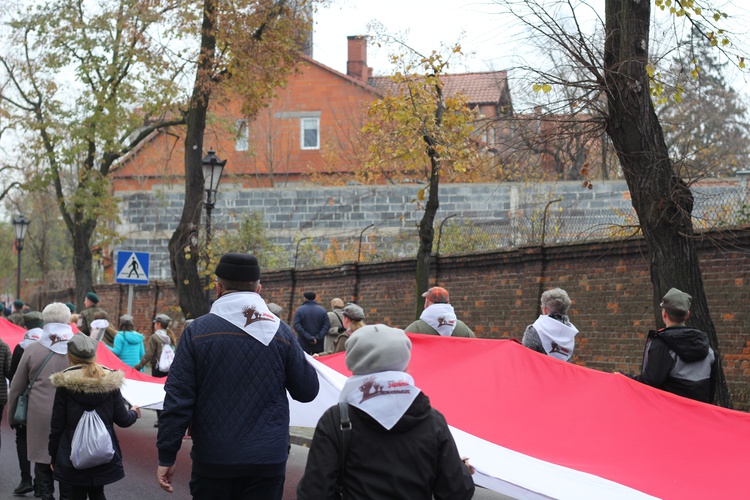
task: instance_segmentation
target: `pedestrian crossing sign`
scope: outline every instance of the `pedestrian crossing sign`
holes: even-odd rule
[[[122,250],[117,251],[117,261],[115,282],[123,284],[148,284],[149,278],[149,266],[150,254],[146,252],[137,252]]]

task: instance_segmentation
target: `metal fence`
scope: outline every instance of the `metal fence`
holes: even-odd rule
[[[551,197],[540,202],[513,207],[505,216],[490,218],[479,218],[453,213],[436,221],[433,252],[441,256],[513,249],[521,246],[554,244],[631,237],[639,233],[637,216],[629,203],[607,208],[582,207],[560,198]],[[290,255],[288,265],[297,268],[332,266],[353,262],[374,263],[415,256],[418,248],[418,228],[409,229],[369,226],[365,229],[298,239],[294,255]],[[693,187],[694,202],[693,225],[698,230],[737,226],[750,222],[750,213],[743,183],[720,186]]]

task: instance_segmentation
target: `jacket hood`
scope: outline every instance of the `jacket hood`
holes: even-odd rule
[[[130,344],[135,344],[142,343],[144,338],[142,334],[134,331],[121,331],[126,341]]]
[[[72,392],[91,395],[101,394],[103,395],[120,389],[124,382],[124,373],[121,371],[116,371],[103,367],[105,374],[102,378],[94,378],[86,376],[81,366],[72,366],[60,372],[55,373],[49,377],[54,386],[64,388]]]
[[[707,334],[699,330],[693,328],[682,326],[675,326],[662,329],[657,332],[658,336],[663,339],[670,349],[674,351],[684,362],[693,362],[702,360],[708,356],[709,350],[709,342]]]

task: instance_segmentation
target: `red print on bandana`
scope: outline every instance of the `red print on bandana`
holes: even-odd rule
[[[263,313],[258,312],[255,307],[256,306],[250,307],[244,307],[242,312],[246,319],[246,322],[244,326],[260,321],[273,321],[274,318]]]
[[[387,390],[380,384],[375,382],[375,377],[368,377],[360,387],[359,389],[363,395],[360,403],[377,396],[393,394],[409,394],[410,392],[408,389],[404,390]],[[405,381],[388,381],[388,388],[409,386],[409,383]]]

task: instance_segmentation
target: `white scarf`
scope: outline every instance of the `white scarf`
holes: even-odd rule
[[[40,339],[43,332],[42,328],[37,327],[28,330],[25,334],[23,340],[19,344],[20,347],[25,350],[31,343]]]
[[[538,334],[544,349],[550,356],[566,361],[572,356],[575,344],[575,337],[578,331],[572,324],[566,324],[547,315],[542,315],[534,322],[533,326]]]
[[[404,372],[398,371],[387,371],[363,375],[356,375],[349,378],[345,383],[340,395],[339,401],[345,401],[368,414],[385,428],[389,430],[400,420],[421,391],[414,386],[413,378]]]
[[[50,323],[43,325],[43,332],[38,342],[57,354],[67,354],[67,342],[72,338],[74,334],[70,325],[57,323]]]
[[[257,340],[267,346],[274,337],[279,327],[280,319],[269,310],[265,302],[256,292],[231,292],[220,297],[213,303],[210,312],[228,321],[238,327]]]
[[[453,307],[447,303],[435,303],[424,309],[419,318],[432,327],[442,336],[451,336],[456,326],[457,320]]]

